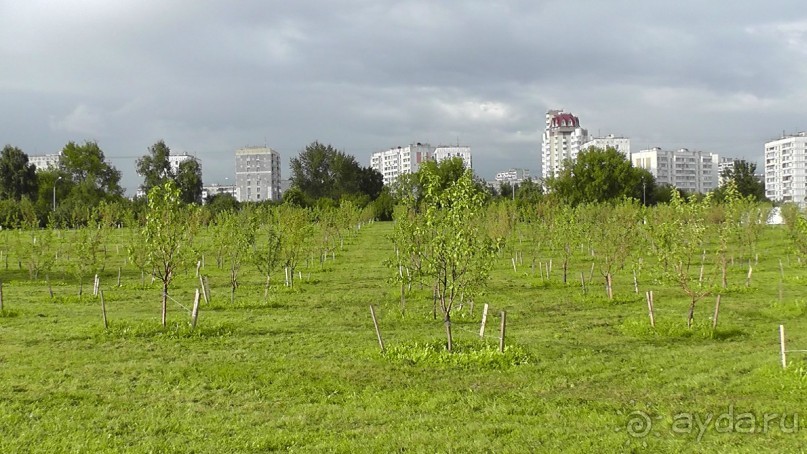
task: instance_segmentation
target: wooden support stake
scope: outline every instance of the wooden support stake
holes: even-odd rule
[[[502,310],[500,315],[501,319],[500,330],[500,335],[499,350],[502,354],[504,352],[505,344],[506,319],[506,312]]]
[[[99,291],[101,303],[102,314],[104,329],[108,329],[108,323],[104,297],[103,294],[103,290]]]
[[[636,294],[638,294],[639,293],[637,277],[635,269],[634,268],[633,273],[634,289]]]
[[[582,288],[584,295],[587,293],[587,289],[586,289],[584,272],[581,271],[580,276],[581,274],[581,282]]]
[[[191,330],[195,329],[198,317],[198,313],[200,298],[200,290],[197,288],[195,292],[194,302],[192,310],[191,319]]]
[[[647,293],[646,291],[646,297],[648,308],[651,327],[655,328],[654,312],[653,307],[653,293],[652,291],[648,291]]]
[[[2,311],[4,307],[3,304],[3,291],[2,287],[3,285],[1,280],[0,283],[0,311]]]
[[[204,298],[206,304],[211,302],[207,299],[207,291],[205,288],[205,281],[203,277],[199,275],[199,286],[202,290],[202,298]]]
[[[200,273],[201,264],[201,260],[198,260],[196,266],[196,277],[199,277]]]
[[[485,330],[489,306],[486,302],[483,307],[483,310],[481,323],[479,335],[481,339],[482,337],[483,339]]]
[[[371,315],[373,322],[378,341],[382,354],[385,350],[384,345],[378,324],[376,316],[373,305],[371,303],[370,308]]]
[[[209,283],[208,277],[206,276],[204,276],[204,286],[206,290],[206,294],[208,298],[212,300],[212,295]]]
[[[780,338],[780,349],[781,361],[783,369],[786,369],[787,364],[786,362],[786,358],[785,337],[784,326],[780,324],[779,328]]]
[[[121,273],[122,271],[120,266],[118,267],[117,282],[117,287],[121,287]]]
[[[715,310],[714,309],[713,324],[713,330],[715,330],[718,322],[719,308],[720,306],[721,296],[719,293],[716,297]]]
[[[400,305],[402,316],[405,312],[405,283],[403,282],[401,283],[400,294]]]
[[[513,258],[511,258],[513,269],[515,274],[517,271],[516,264],[516,260],[514,256]]]
[[[751,265],[749,265],[746,282],[746,287],[749,287],[750,285],[753,269]]]

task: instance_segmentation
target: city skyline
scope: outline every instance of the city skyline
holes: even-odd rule
[[[9,70],[0,74],[0,142],[17,146],[30,155],[57,153],[68,141],[96,140],[112,164],[124,173],[122,183],[131,195],[141,181],[134,171],[134,161],[162,138],[176,155],[187,151],[205,162],[205,183],[223,182],[235,173],[232,151],[247,145],[268,145],[283,155],[281,174],[288,175],[288,160],[316,139],[367,161],[372,153],[393,145],[421,142],[469,144],[474,150],[474,171],[488,180],[506,168],[528,168],[538,176],[545,112],[553,108],[575,113],[592,136],[611,134],[630,137],[633,150],[655,148],[704,150],[762,163],[765,143],[783,133],[805,131],[801,107],[807,96],[802,80],[807,68],[807,18],[795,0],[758,4],[706,5],[689,1],[637,7],[627,0],[599,3],[573,0],[565,2],[470,2],[452,5],[418,1],[388,2],[240,2],[236,4],[194,3],[69,1],[56,3],[0,1],[0,56]]]

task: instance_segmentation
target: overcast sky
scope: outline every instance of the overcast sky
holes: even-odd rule
[[[370,152],[415,142],[471,145],[476,173],[487,179],[510,167],[526,167],[539,176],[541,135],[546,109],[562,108],[575,114],[590,133],[630,136],[633,150],[652,147],[701,149],[761,162],[764,141],[807,128],[807,7],[802,0],[710,2],[701,0],[423,1],[345,0],[300,1],[0,0],[0,144],[14,144],[30,155],[57,152],[69,141],[96,140],[112,163],[123,172],[130,195],[141,181],[134,171],[134,160],[163,138],[174,153],[188,152],[202,159],[205,183],[225,183],[234,179],[234,150],[245,145],[267,145],[281,152],[284,178],[288,177],[288,161],[313,140],[335,145],[368,166]]]

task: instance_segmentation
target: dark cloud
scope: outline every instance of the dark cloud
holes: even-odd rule
[[[186,2],[73,0],[61,2],[0,0],[0,56],[5,65],[0,77],[0,142],[16,144],[32,154],[56,151],[69,140],[97,140],[123,173],[131,192],[140,181],[134,173],[134,159],[160,138],[175,150],[194,153],[202,158],[206,181],[222,181],[233,172],[233,151],[240,146],[265,143],[281,151],[284,164],[313,139],[331,143],[367,162],[370,152],[415,141],[472,145],[476,171],[486,178],[509,166],[527,167],[538,175],[540,136],[547,108],[571,109],[592,132],[630,135],[634,149],[650,146],[702,148],[759,160],[763,141],[782,132],[807,128],[799,122],[807,91],[803,86],[807,48],[807,18],[799,1],[711,3],[693,1],[659,2],[573,0],[561,1],[305,1]]]

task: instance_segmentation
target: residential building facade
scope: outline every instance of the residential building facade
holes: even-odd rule
[[[203,203],[207,202],[208,198],[218,195],[223,194],[228,194],[236,197],[236,185],[230,185],[212,184],[210,185],[204,185],[202,189],[202,199]]]
[[[682,148],[677,150],[666,150],[657,147],[650,149],[642,150],[631,155],[631,161],[634,167],[643,168],[649,171],[655,177],[657,185],[668,184],[685,191],[703,193],[711,191],[718,187],[719,167],[719,158],[718,154]]]
[[[442,145],[436,146],[420,142],[402,147],[398,147],[372,153],[369,166],[382,174],[384,185],[391,185],[402,175],[417,172],[421,164],[429,160],[440,161],[457,157],[461,158],[465,167],[472,168],[472,159],[471,146],[448,146]]]
[[[169,163],[172,174],[177,175],[179,168],[180,164],[186,161],[194,160],[200,165],[201,170],[201,164],[200,160],[193,156],[183,153],[184,154],[173,155],[169,155],[168,158]]]
[[[473,169],[471,149],[469,146],[451,146],[441,145],[436,147],[433,154],[435,161],[440,162],[444,160],[459,157],[463,160],[463,164],[466,168]]]
[[[550,177],[557,176],[562,168],[565,159],[576,159],[577,154],[588,140],[588,131],[580,127],[579,118],[562,110],[549,110],[546,115],[545,129],[542,138],[541,160],[542,170],[542,176],[544,180]]]
[[[600,149],[613,148],[624,155],[626,159],[630,160],[631,153],[630,146],[630,139],[625,137],[618,137],[612,134],[602,137],[589,137],[582,147],[583,150],[593,147],[600,148]]]
[[[29,163],[34,165],[37,171],[49,170],[53,170],[59,167],[62,154],[61,151],[59,153],[42,155],[35,155],[29,156]]]
[[[268,147],[246,147],[236,150],[236,161],[235,166],[236,174],[235,197],[240,202],[259,202],[267,200],[274,201],[279,201],[281,196],[280,185],[281,180],[280,165],[280,153]]]
[[[765,190],[767,199],[777,202],[793,202],[803,206],[807,203],[807,132],[800,132],[792,135],[784,135],[778,139],[766,142],[764,154],[765,158]]]

